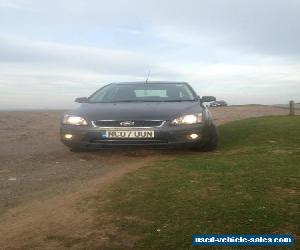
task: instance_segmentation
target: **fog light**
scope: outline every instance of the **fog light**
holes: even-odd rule
[[[69,140],[72,139],[73,135],[71,134],[66,134],[65,133],[64,138]]]
[[[200,136],[197,134],[193,134],[195,133],[189,135],[189,139],[190,139],[194,140],[198,138]]]

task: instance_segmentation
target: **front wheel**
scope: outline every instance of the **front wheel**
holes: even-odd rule
[[[218,146],[219,139],[219,135],[217,127],[213,124],[211,124],[211,125],[205,128],[204,128],[202,141],[199,144],[196,148],[198,150],[206,152],[215,150]]]

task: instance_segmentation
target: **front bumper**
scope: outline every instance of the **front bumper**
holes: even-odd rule
[[[166,125],[161,127],[155,127],[149,128],[154,131],[154,138],[148,139],[129,139],[125,138],[119,139],[110,139],[104,138],[100,135],[105,132],[103,131],[114,129],[112,128],[105,128],[89,126],[80,126],[66,125],[62,124],[60,132],[61,136],[61,141],[67,146],[73,148],[96,148],[129,147],[137,147],[137,146],[154,148],[152,147],[165,147],[188,146],[194,146],[202,142],[203,138],[204,125],[200,124],[173,126]],[[147,128],[141,128],[128,127],[124,128],[116,128],[119,130],[150,130]],[[198,139],[193,139],[189,138],[189,135],[194,133],[198,135]],[[71,134],[72,138],[68,139],[64,138],[66,134]]]

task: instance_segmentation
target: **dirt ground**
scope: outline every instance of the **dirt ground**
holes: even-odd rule
[[[24,112],[16,111],[13,112],[0,112],[0,224],[0,249],[62,249],[66,248],[55,241],[49,240],[49,236],[55,233],[64,235],[73,234],[86,234],[89,223],[90,217],[79,212],[76,204],[85,197],[101,189],[105,190],[114,181],[121,176],[162,158],[171,157],[175,154],[187,154],[187,150],[172,152],[165,150],[107,150],[94,152],[72,153],[59,142],[59,122],[63,111],[28,111]],[[210,109],[217,124],[245,118],[269,115],[288,115],[288,110],[283,108],[264,106],[235,106]],[[101,232],[98,232],[97,240],[102,241]]]

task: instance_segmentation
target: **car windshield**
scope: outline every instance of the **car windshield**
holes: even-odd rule
[[[176,84],[150,83],[141,84],[129,83],[124,83],[120,84],[111,84],[104,87],[99,90],[89,98],[89,103],[110,102],[170,102],[191,101],[195,101],[195,96],[193,92],[187,84],[181,83]]]

